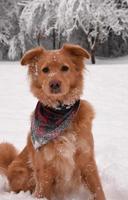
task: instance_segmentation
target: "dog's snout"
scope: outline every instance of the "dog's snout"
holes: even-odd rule
[[[59,93],[61,88],[61,82],[58,80],[52,80],[49,84],[51,92],[54,93]]]

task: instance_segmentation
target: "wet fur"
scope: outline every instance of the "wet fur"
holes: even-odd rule
[[[88,188],[91,193],[90,199],[105,200],[104,193],[100,181],[94,157],[94,145],[92,133],[92,121],[94,117],[94,112],[91,105],[87,101],[81,100],[79,109],[71,124],[64,132],[62,136],[51,142],[43,146],[37,151],[34,148],[31,141],[31,133],[29,133],[26,147],[23,150],[20,154],[16,156],[14,147],[6,144],[1,144],[0,145],[0,167],[5,170],[9,180],[11,190],[18,192],[21,190],[30,190],[37,197],[47,197],[49,200],[56,196],[59,199],[64,199],[65,195],[75,192],[83,185]],[[21,60],[21,65],[28,65],[28,72],[30,79],[30,87],[32,92],[43,104],[54,108],[59,104],[73,104],[78,99],[79,99],[83,89],[83,82],[84,60],[89,58],[88,52],[79,46],[75,45],[65,44],[62,49],[54,51],[50,51],[40,48],[36,48],[26,53]],[[54,79],[61,81],[61,93],[56,95],[50,94],[49,87],[49,82]],[[50,66],[50,73],[46,75],[42,73],[42,68],[46,66]],[[61,65],[65,65],[69,66],[69,72],[61,72]],[[8,151],[1,151],[1,149],[6,145],[8,146]],[[9,156],[4,157],[5,154]]]

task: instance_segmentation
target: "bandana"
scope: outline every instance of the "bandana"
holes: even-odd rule
[[[61,135],[66,128],[68,128],[75,115],[78,110],[80,102],[80,99],[73,104],[74,105],[68,106],[61,106],[56,109],[45,106],[40,102],[38,102],[34,113],[32,117],[31,130],[31,136],[33,145],[35,149],[37,149],[41,147],[42,145],[46,144]]]

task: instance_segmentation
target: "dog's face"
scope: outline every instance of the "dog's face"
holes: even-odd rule
[[[82,92],[83,80],[84,58],[88,59],[89,55],[87,51],[77,45],[72,45],[66,44],[61,48],[63,49],[48,51],[42,48],[36,48],[29,51],[25,54],[21,60],[21,64],[24,65],[28,65],[29,67],[29,74],[31,78],[31,90],[36,97],[43,103],[46,105],[54,107],[59,103],[66,104],[70,104],[77,100],[80,96]]]

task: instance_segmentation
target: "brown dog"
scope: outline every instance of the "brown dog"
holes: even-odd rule
[[[31,90],[34,95],[39,101],[34,113],[32,115],[31,122],[32,120],[31,130],[28,136],[27,144],[23,151],[18,155],[16,157],[14,148],[8,144],[4,144],[5,150],[7,145],[9,150],[4,153],[7,155],[13,152],[14,156],[12,156],[14,160],[7,161],[7,156],[1,156],[2,152],[0,154],[0,160],[4,159],[0,162],[5,164],[0,166],[6,171],[12,191],[18,192],[21,190],[31,190],[37,198],[46,197],[50,200],[55,196],[59,199],[64,199],[65,195],[77,190],[83,185],[88,188],[93,195],[92,198],[98,200],[105,200],[104,192],[103,192],[94,158],[94,148],[92,132],[91,133],[92,125],[92,121],[94,117],[94,113],[90,104],[86,101],[80,99],[83,87],[83,82],[84,60],[90,57],[87,51],[76,45],[66,44],[59,50],[48,51],[42,48],[36,48],[29,51],[24,55],[21,61],[21,65],[28,65],[28,70],[31,82]]]

